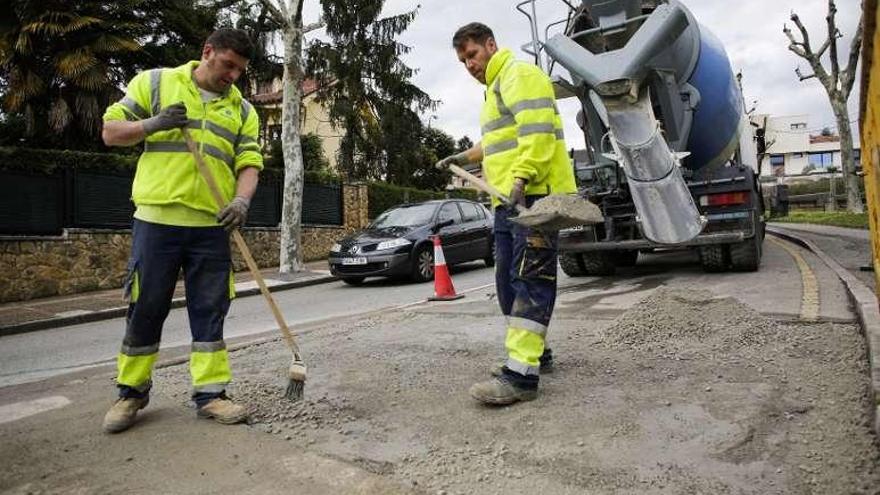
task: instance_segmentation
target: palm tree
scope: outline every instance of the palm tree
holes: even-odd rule
[[[24,117],[27,136],[41,140],[41,145],[48,143],[74,145],[97,137],[102,112],[111,98],[115,98],[129,73],[114,63],[121,55],[139,50],[138,35],[139,26],[132,19],[134,2],[102,2],[83,0],[12,0],[10,7],[0,15],[8,18],[0,24],[0,100],[4,112]]]

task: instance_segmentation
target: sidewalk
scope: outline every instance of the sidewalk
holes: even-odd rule
[[[774,227],[816,234],[837,237],[844,237],[852,239],[865,240],[870,240],[870,231],[866,229],[847,228],[843,227],[812,224],[794,223],[782,222],[771,222],[767,224]]]
[[[868,230],[809,224],[770,222],[769,227],[794,233],[810,241],[849,272],[872,290],[876,290],[876,281],[873,271],[866,271],[862,268],[872,265],[872,259],[870,234]]]
[[[126,309],[121,288],[0,304],[0,336],[8,335],[124,316]],[[271,292],[329,282],[336,279],[329,272],[326,259],[306,263],[306,270],[289,276],[281,276],[277,267],[260,270]],[[259,294],[259,288],[249,271],[235,273],[236,296],[241,297]],[[185,307],[185,293],[182,279],[176,286],[172,308]]]

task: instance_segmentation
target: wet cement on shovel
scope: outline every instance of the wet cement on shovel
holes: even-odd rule
[[[515,218],[510,219],[515,223],[541,231],[557,231],[568,228],[599,223],[603,222],[603,214],[597,206],[583,198],[573,195],[551,195],[536,201],[532,207],[522,212]]]

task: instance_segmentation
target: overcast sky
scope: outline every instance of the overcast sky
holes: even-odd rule
[[[828,3],[824,0],[683,0],[701,24],[716,34],[724,43],[734,71],[742,71],[746,102],[757,101],[757,112],[775,115],[810,114],[809,129],[833,128],[835,121],[823,88],[816,78],[800,83],[793,71],[799,65],[805,74],[811,73],[808,64],[787,49],[788,41],[781,29],[786,22],[794,29],[789,17],[792,10],[797,11],[810,33],[814,50],[828,37],[825,22]],[[413,49],[404,59],[410,67],[419,70],[413,81],[434,98],[441,101],[437,111],[425,118],[431,125],[442,129],[457,139],[463,135],[479,140],[479,111],[483,98],[483,87],[470,76],[458,61],[451,47],[451,36],[458,27],[472,21],[481,21],[493,29],[500,45],[512,48],[521,59],[530,58],[519,48],[530,40],[528,20],[514,8],[519,1],[497,0],[426,0],[421,3],[416,19],[399,39]],[[844,36],[839,45],[842,65],[846,63],[851,38],[856,29],[861,9],[861,0],[837,0],[838,10],[837,23]],[[561,0],[538,0],[538,19],[542,26],[563,18],[567,10]],[[566,119],[566,137],[570,147],[580,147],[584,143],[573,120],[577,105],[571,102],[559,105]],[[415,8],[420,2],[408,0],[386,0],[384,12],[394,14]],[[319,13],[317,0],[306,0],[305,21],[312,22]],[[858,81],[850,98],[851,120],[857,119]],[[560,74],[567,76],[567,72],[560,68]]]

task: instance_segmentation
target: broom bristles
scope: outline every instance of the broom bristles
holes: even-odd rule
[[[291,380],[289,380],[284,395],[286,399],[293,401],[297,401],[303,398],[304,382],[302,381]]]
[[[302,399],[306,377],[306,367],[302,360],[295,356],[293,361],[288,371],[288,384],[285,393],[285,398],[292,401],[296,401]]]

